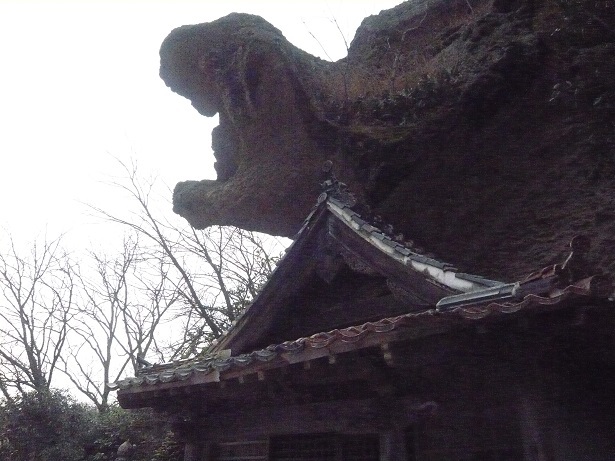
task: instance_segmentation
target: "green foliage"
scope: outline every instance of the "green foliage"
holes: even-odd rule
[[[110,407],[108,411],[100,413],[90,407],[76,402],[60,390],[42,394],[34,393],[26,394],[12,402],[0,403],[0,459],[4,461],[112,461],[116,459],[118,446],[128,439],[135,447],[130,461],[174,461],[182,459],[182,449],[174,434],[169,428],[164,419],[148,410],[127,411],[115,406]]]
[[[127,440],[135,446],[130,461],[173,461],[182,459],[182,450],[164,417],[157,415],[149,409],[144,409],[128,411],[114,405],[108,412],[100,415],[98,419],[97,436],[95,443],[98,457],[87,458],[87,461],[108,461],[115,460],[115,455],[120,444]]]
[[[432,74],[425,74],[418,79],[415,85],[395,92],[385,91],[377,96],[364,97],[358,98],[347,106],[348,119],[351,123],[366,126],[399,127],[406,127],[425,120],[431,111],[454,104],[461,96],[459,71],[455,69],[437,71]],[[334,120],[346,110],[341,103],[334,102],[329,105],[327,116]]]
[[[0,423],[1,433],[0,458],[7,461],[28,461],[79,460],[84,458],[86,448],[90,443],[92,436],[90,430],[92,426],[92,411],[59,391],[51,391],[47,393],[31,392],[20,397],[13,402],[6,403],[0,409]]]
[[[183,446],[181,445],[172,431],[167,431],[161,440],[158,447],[154,451],[153,457],[150,459],[153,461],[172,461],[176,460],[178,461],[183,459]]]

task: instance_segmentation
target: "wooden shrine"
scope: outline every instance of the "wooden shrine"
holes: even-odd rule
[[[360,216],[354,198],[334,181],[330,181],[290,248],[257,298],[225,336],[202,357],[143,368],[138,376],[117,382],[119,403],[125,408],[151,407],[172,417],[185,445],[185,461],[230,461],[257,460],[286,461],[471,461],[516,461],[615,460],[615,317],[610,279],[591,269],[583,257],[589,243],[583,236],[573,239],[570,257],[561,264],[543,269],[511,284],[466,273],[426,255],[367,215]]]

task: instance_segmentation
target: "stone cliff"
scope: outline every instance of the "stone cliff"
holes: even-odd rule
[[[162,43],[160,75],[172,90],[190,99],[194,107],[206,117],[219,113],[220,124],[213,133],[217,181],[186,181],[175,186],[174,209],[196,227],[225,224],[292,237],[318,196],[324,161],[332,161],[335,175],[349,186],[370,214],[393,226],[393,233],[403,235],[461,269],[510,280],[540,266],[562,261],[571,237],[582,233],[593,239],[589,259],[610,272],[615,271],[615,47],[615,2],[608,0],[415,0],[363,20],[346,58],[334,63],[322,61],[292,46],[277,29],[259,17],[235,13],[210,23],[179,27]]]

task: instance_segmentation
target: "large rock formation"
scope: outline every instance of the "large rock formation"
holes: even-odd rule
[[[292,46],[275,27],[257,17],[237,13],[207,24],[180,27],[171,33],[161,47],[161,76],[174,91],[190,99],[197,110],[207,117],[219,113],[220,125],[213,134],[218,180],[178,183],[174,197],[175,210],[197,228],[224,223],[290,237],[296,231],[318,195],[322,162],[332,160],[334,172],[371,211],[404,235],[464,270],[511,279],[542,265],[561,261],[571,236],[583,233],[593,238],[590,259],[612,272],[615,268],[615,8],[611,1],[577,0],[425,0],[408,2],[363,21],[345,59],[332,64],[318,59]]]

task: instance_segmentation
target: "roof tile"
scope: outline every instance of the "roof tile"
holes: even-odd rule
[[[612,282],[605,277],[600,275],[581,280],[564,288],[554,288],[551,292],[544,295],[528,294],[522,300],[504,301],[494,300],[486,304],[463,306],[440,313],[435,309],[409,313],[355,326],[318,333],[308,337],[273,345],[263,349],[234,357],[218,358],[196,359],[178,366],[174,364],[158,365],[143,371],[143,375],[126,379],[110,384],[110,388],[123,390],[148,384],[153,385],[175,381],[186,380],[195,373],[210,373],[214,371],[223,372],[227,370],[252,364],[257,367],[259,362],[267,362],[286,354],[296,355],[307,349],[322,349],[330,347],[336,342],[353,343],[375,334],[381,334],[401,328],[416,328],[421,331],[426,331],[426,327],[439,325],[443,321],[453,321],[459,317],[472,321],[478,321],[490,315],[512,314],[525,309],[557,305],[570,298],[591,296],[603,298],[612,290]]]

